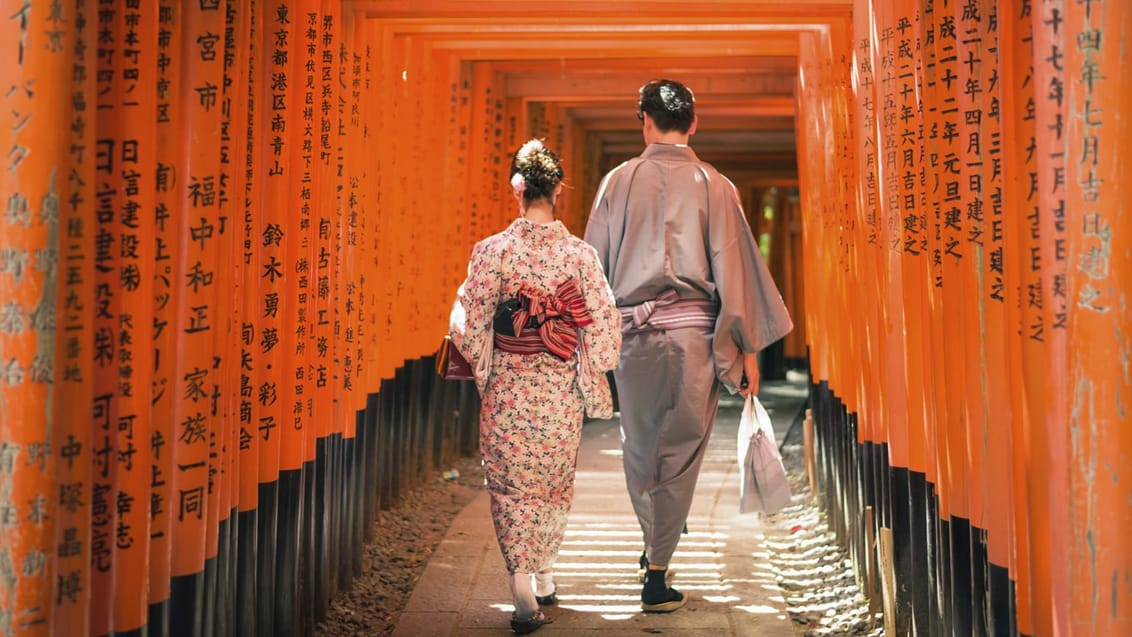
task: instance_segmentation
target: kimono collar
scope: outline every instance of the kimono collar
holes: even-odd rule
[[[653,143],[648,145],[641,155],[641,158],[648,159],[687,159],[698,161],[698,158],[690,146],[679,144]]]
[[[505,232],[520,240],[531,242],[547,242],[560,240],[569,236],[569,232],[559,219],[549,223],[538,223],[519,217],[512,222]]]

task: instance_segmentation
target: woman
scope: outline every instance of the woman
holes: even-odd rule
[[[520,215],[507,229],[475,244],[468,269],[468,277],[458,292],[457,309],[464,312],[464,331],[453,330],[451,337],[473,368],[485,369],[480,360],[486,339],[493,339],[490,373],[475,379],[481,395],[480,444],[495,531],[508,570],[515,609],[510,623],[515,633],[528,633],[551,621],[538,608],[557,601],[551,569],[559,551],[574,490],[575,468],[583,420],[583,396],[578,377],[579,350],[584,347],[596,379],[604,383],[604,373],[617,365],[621,340],[621,318],[594,249],[572,234],[555,217],[555,203],[564,186],[560,159],[537,139],[525,143],[513,156],[510,181]]]

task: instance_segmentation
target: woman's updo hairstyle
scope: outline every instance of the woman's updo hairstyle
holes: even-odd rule
[[[553,200],[554,191],[563,180],[564,175],[559,158],[538,139],[532,139],[521,146],[514,154],[511,165],[511,184],[517,194],[521,194],[525,204],[543,198]]]

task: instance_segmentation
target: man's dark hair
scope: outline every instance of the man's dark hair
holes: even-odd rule
[[[642,86],[639,91],[638,108],[638,117],[643,120],[643,115],[648,114],[661,132],[677,131],[683,134],[689,131],[694,120],[694,97],[692,91],[677,81],[665,79],[654,79]]]

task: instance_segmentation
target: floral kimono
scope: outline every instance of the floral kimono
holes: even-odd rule
[[[558,221],[542,224],[518,218],[504,231],[476,244],[470,260],[467,278],[457,295],[464,314],[464,331],[453,330],[452,339],[474,369],[487,339],[494,339],[489,375],[476,379],[481,395],[480,444],[495,530],[508,570],[512,573],[534,573],[552,566],[558,554],[574,492],[575,468],[583,419],[583,394],[579,385],[577,345],[585,347],[592,371],[601,374],[616,367],[621,345],[621,318],[594,249],[572,234]],[[517,298],[526,298],[540,317],[541,330],[530,330],[546,342],[545,351],[522,353],[507,351],[496,338],[493,322],[499,304]]]

